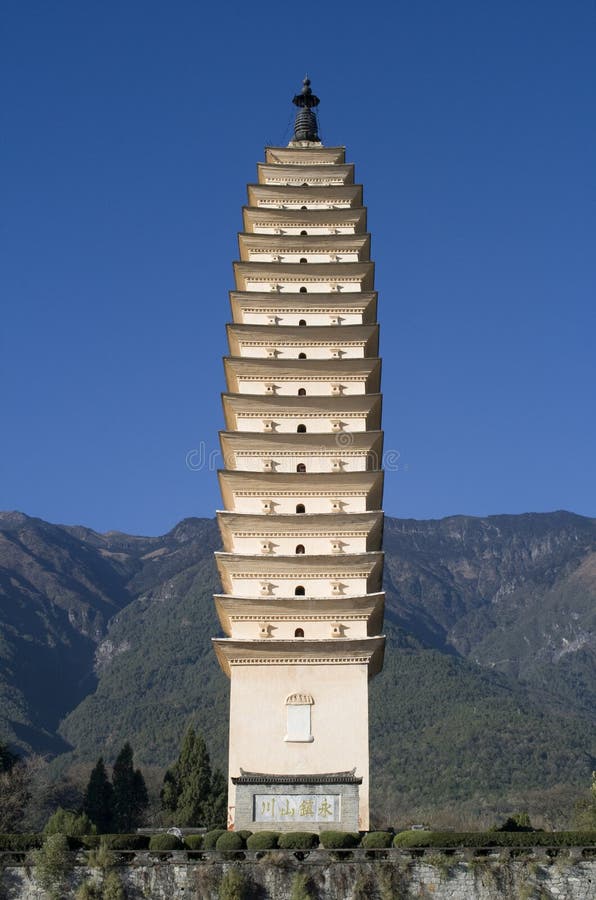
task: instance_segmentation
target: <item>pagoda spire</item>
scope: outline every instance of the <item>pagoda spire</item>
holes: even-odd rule
[[[320,101],[318,97],[314,95],[310,86],[311,83],[308,77],[304,77],[303,86],[299,94],[295,95],[292,102],[298,107],[294,127],[294,141],[301,142],[299,141],[319,142],[317,117],[312,109],[318,105]]]

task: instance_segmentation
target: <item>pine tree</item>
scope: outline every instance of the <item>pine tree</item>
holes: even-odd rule
[[[91,773],[87,787],[84,795],[83,810],[95,825],[99,833],[109,833],[112,827],[113,809],[113,788],[108,778],[105,767],[103,757],[100,757]]]
[[[211,827],[216,826],[227,827],[227,804],[228,804],[226,779],[220,770],[216,769],[213,774],[211,785],[210,798],[206,808],[205,821],[205,825]]]
[[[213,792],[214,784],[209,755],[204,739],[190,726],[184,736],[178,760],[166,773],[161,793],[162,807],[171,813],[173,822],[178,826],[187,827],[211,824],[213,820],[215,802]],[[221,795],[220,773],[215,784],[217,796]]]
[[[123,747],[115,762],[112,775],[113,797],[113,826],[116,831],[122,833],[128,832],[141,825],[148,803],[148,795],[144,779],[140,770],[134,770],[133,763],[133,751],[128,741]]]

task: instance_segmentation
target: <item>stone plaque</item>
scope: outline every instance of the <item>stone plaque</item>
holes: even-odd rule
[[[286,824],[290,822],[307,823],[339,822],[341,817],[341,795],[327,794],[274,795],[270,794],[254,795],[254,822],[278,822]]]

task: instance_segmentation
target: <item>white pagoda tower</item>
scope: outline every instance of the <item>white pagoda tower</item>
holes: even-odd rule
[[[231,300],[232,322],[228,327],[229,356],[224,359],[227,391],[223,396],[225,427],[221,440],[225,468],[219,473],[224,510],[217,512],[224,550],[216,554],[223,590],[214,598],[225,638],[213,639],[218,660],[231,681],[229,749],[229,828],[288,830],[368,829],[369,820],[368,680],[381,669],[384,651],[382,573],[382,449],[380,375],[374,273],[361,186],[354,183],[354,166],[344,162],[345,148],[325,148],[320,142],[313,108],[319,103],[307,79],[293,102],[298,106],[293,141],[285,148],[266,148],[266,162],[258,165],[258,183],[249,185]]]

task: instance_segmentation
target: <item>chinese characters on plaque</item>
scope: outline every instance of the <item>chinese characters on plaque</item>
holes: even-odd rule
[[[340,795],[316,795],[254,795],[254,821],[261,822],[336,822],[340,820]]]

